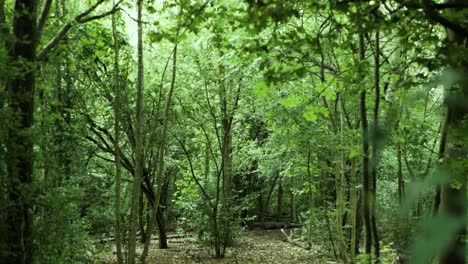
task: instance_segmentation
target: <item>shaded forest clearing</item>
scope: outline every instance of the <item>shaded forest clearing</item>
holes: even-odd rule
[[[249,230],[241,233],[238,241],[231,247],[227,248],[225,257],[221,259],[214,258],[212,250],[197,239],[191,233],[187,233],[186,237],[173,233],[168,233],[168,249],[157,249],[157,243],[153,243],[148,255],[147,262],[152,263],[177,264],[180,263],[227,263],[250,264],[277,263],[277,264],[304,263],[334,263],[328,254],[329,254],[324,246],[314,246],[308,250],[292,244],[288,242],[280,229],[273,229],[265,230],[259,229]],[[99,260],[105,263],[117,263],[115,255],[105,254]],[[284,229],[284,232],[290,233],[292,229]],[[141,251],[143,247],[137,247],[137,251]],[[328,258],[331,262],[326,262]]]

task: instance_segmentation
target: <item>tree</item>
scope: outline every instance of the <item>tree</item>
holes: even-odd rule
[[[139,198],[141,194],[141,182],[143,171],[144,162],[143,151],[143,133],[142,129],[143,117],[143,79],[144,75],[143,60],[143,40],[142,17],[143,0],[137,0],[137,9],[138,17],[137,15],[138,33],[138,42],[137,46],[138,52],[137,89],[136,106],[135,131],[135,171],[133,183],[131,215],[129,237],[129,243],[128,247],[129,249],[128,262],[132,264],[136,262],[136,252],[137,214],[139,206]]]
[[[112,16],[112,29],[114,44],[114,92],[115,90],[114,109],[115,120],[114,127],[114,139],[115,177],[115,211],[114,216],[115,220],[114,226],[114,230],[116,242],[117,255],[118,263],[121,264],[124,262],[122,254],[121,227],[121,169],[120,146],[120,121],[121,117],[120,110],[121,91],[120,84],[119,61],[119,42],[117,30],[117,20],[115,12]],[[115,0],[112,2],[115,6]]]
[[[32,263],[32,224],[33,218],[31,210],[33,205],[32,189],[30,189],[33,178],[33,149],[34,139],[32,128],[34,117],[34,100],[36,49],[36,1],[25,0],[15,2],[13,25],[13,36],[18,40],[13,43],[9,57],[15,64],[11,66],[16,68],[17,73],[8,83],[8,104],[11,115],[9,120],[7,148],[7,168],[8,172],[7,187],[7,211],[6,223],[7,228],[4,240],[2,244],[2,259],[9,263]]]
[[[450,242],[440,257],[440,264],[457,263],[466,263],[466,239],[462,239],[466,236],[466,189],[467,177],[464,171],[462,162],[464,154],[462,149],[468,138],[466,133],[468,109],[466,105],[468,94],[468,80],[465,74],[468,69],[468,61],[465,59],[459,59],[458,56],[453,57],[453,52],[458,52],[466,54],[467,51],[463,44],[466,40],[466,21],[464,29],[457,26],[447,26],[447,36],[449,48],[448,52],[448,66],[459,74],[456,81],[451,85],[446,85],[445,98],[444,102],[446,107],[445,126],[446,131],[442,133],[443,141],[448,146],[441,149],[444,165],[448,171],[449,177],[448,181],[441,186],[440,193],[440,203],[439,212],[455,219],[457,223],[458,227],[454,233]],[[463,1],[447,1],[446,4],[463,4]],[[458,12],[455,8],[452,12]]]

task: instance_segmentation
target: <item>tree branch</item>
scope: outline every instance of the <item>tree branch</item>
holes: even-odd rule
[[[212,203],[211,199],[199,181],[195,174],[193,164],[190,155],[187,150],[185,145],[178,137],[174,136],[174,137],[178,142],[182,148],[183,151],[189,163],[189,166],[192,178],[193,178],[196,184],[199,188],[207,201],[209,203],[210,207],[215,208],[215,207]]]
[[[431,1],[432,2],[428,2],[433,8],[438,10],[452,8],[460,8],[458,9],[468,8],[468,3],[464,2],[464,3],[460,2],[456,3],[435,3]],[[424,5],[417,2],[413,2],[404,0],[396,0],[398,3],[408,8],[419,9],[424,8]],[[365,2],[369,2],[369,0],[361,1],[363,0],[345,0],[337,2],[336,1],[336,5],[344,5],[352,3]]]
[[[44,3],[40,16],[39,20],[38,21],[36,30],[37,34],[36,38],[36,42],[37,44],[42,35],[45,24],[48,18],[52,2],[52,0],[46,0]]]
[[[59,44],[59,43],[75,24],[80,24],[88,22],[105,17],[114,13],[119,10],[118,6],[122,1],[122,0],[117,3],[111,10],[98,15],[93,16],[86,18],[85,17],[97,8],[101,4],[106,0],[98,0],[93,6],[74,17],[71,21],[67,22],[51,40],[37,53],[36,60],[39,61],[44,60],[48,53]]]
[[[468,35],[468,30],[460,25],[442,16],[437,10],[449,8],[468,8],[468,3],[443,3],[437,4],[432,1],[425,0],[422,4],[407,1],[403,0],[395,0],[400,4],[408,8],[417,9],[423,9],[425,13],[428,20],[438,23],[443,26],[465,35]]]

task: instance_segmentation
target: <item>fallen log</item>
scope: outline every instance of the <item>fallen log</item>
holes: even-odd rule
[[[250,228],[253,229],[262,229],[269,230],[273,229],[290,228],[300,228],[304,225],[301,223],[297,223],[279,222],[254,222],[250,224]]]
[[[170,239],[181,239],[189,237],[193,237],[193,235],[191,234],[180,235],[176,234],[177,235],[168,235],[167,237],[168,241]],[[106,243],[115,241],[115,239],[114,237],[110,237],[108,238],[103,238],[99,239],[99,242],[102,243]],[[153,235],[152,240],[157,240],[160,238]],[[139,239],[139,236],[138,237]]]

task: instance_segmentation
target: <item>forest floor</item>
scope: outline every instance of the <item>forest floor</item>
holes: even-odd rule
[[[205,263],[209,264],[220,263],[251,264],[257,264],[272,263],[276,264],[303,263],[335,263],[326,261],[324,256],[326,253],[322,251],[320,247],[313,247],[309,251],[298,246],[287,242],[285,237],[280,230],[251,230],[241,234],[236,245],[226,249],[226,256],[222,259],[217,259],[213,258],[213,252],[193,237],[169,237],[168,241],[169,249],[157,249],[157,241],[153,241],[147,260],[148,263],[162,263],[166,264],[189,263]],[[109,255],[101,256],[100,261],[103,263],[116,263],[116,259],[115,254]],[[142,247],[137,250],[141,252]]]

